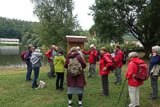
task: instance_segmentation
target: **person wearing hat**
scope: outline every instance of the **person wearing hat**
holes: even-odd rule
[[[50,78],[55,77],[54,62],[53,64],[54,60],[54,57],[58,55],[57,48],[55,45],[52,45],[52,49],[48,50],[45,54],[48,59],[48,61],[50,64],[50,72],[48,74],[49,79]]]
[[[33,52],[30,60],[32,64],[32,67],[34,71],[34,77],[32,85],[32,88],[37,88],[38,87],[37,83],[38,75],[39,77],[39,72],[41,65],[41,64],[40,60],[43,55],[42,54],[40,49],[35,49],[35,51]]]
[[[116,45],[115,48],[115,53],[114,60],[116,64],[115,75],[115,84],[117,85],[121,85],[122,81],[122,76],[121,71],[122,73],[123,59],[123,52],[121,50],[119,45]]]
[[[160,57],[159,53],[160,51],[160,47],[158,46],[153,46],[152,49],[152,55],[149,66],[149,71],[151,72],[154,66],[158,64],[160,64]],[[158,97],[158,74],[157,76],[153,76],[152,73],[150,73],[151,85],[153,92],[149,95],[148,99],[151,100],[156,100]]]
[[[70,53],[67,56],[66,61],[64,65],[64,66],[68,71],[67,70],[66,81],[67,79],[68,95],[68,107],[72,107],[72,95],[74,94],[78,94],[78,106],[81,107],[82,107],[82,100],[83,96],[84,88],[86,84],[85,77],[83,70],[86,66],[86,63],[82,56],[78,53],[77,48],[78,47],[73,47],[70,49]],[[69,71],[69,67],[70,65],[71,59],[75,59],[81,64],[82,70],[79,69],[81,73],[80,74],[76,76],[72,76],[70,72],[68,72]],[[78,65],[77,66],[78,68]]]
[[[88,77],[92,77],[96,78],[96,65],[98,53],[94,44],[91,44],[90,47],[91,49],[88,51],[83,51],[82,50],[83,54],[88,55],[89,53],[89,65],[90,63],[89,70]]]
[[[99,68],[99,72],[102,79],[100,80],[102,80],[102,84],[103,92],[102,91],[101,96],[108,96],[109,95],[109,91],[108,78],[108,74],[110,73],[110,69],[108,69],[111,65],[112,67],[112,62],[110,58],[108,57],[111,57],[110,53],[107,52],[105,48],[106,47],[102,47],[101,49],[100,47],[101,58],[100,56]]]

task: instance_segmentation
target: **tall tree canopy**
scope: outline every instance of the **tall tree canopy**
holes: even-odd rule
[[[109,39],[114,40],[121,37],[124,33],[131,33],[135,38],[141,42],[144,47],[146,55],[147,57],[150,52],[152,46],[157,44],[158,43],[158,39],[156,39],[160,37],[160,11],[160,1],[156,0],[96,0],[95,4],[90,8],[93,10],[92,16],[93,14],[94,18],[94,19],[97,32],[99,35],[102,41],[106,41],[106,39]]]
[[[33,3],[35,7],[34,13],[37,15],[40,21],[40,23],[38,31],[41,38],[41,39],[46,46],[48,46],[52,44],[63,45],[64,43],[64,39],[65,35],[73,34],[74,31],[79,28],[77,23],[76,18],[72,13],[73,9],[73,4],[72,0],[31,0]]]

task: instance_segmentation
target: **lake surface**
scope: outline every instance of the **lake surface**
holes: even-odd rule
[[[27,51],[27,48],[16,46],[0,46],[0,67],[25,67],[26,65],[24,61],[22,61],[21,57],[21,53],[23,53],[26,49]],[[45,58],[42,59],[42,63],[43,65],[47,64],[47,59]]]

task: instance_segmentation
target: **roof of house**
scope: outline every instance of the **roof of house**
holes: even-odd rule
[[[66,37],[66,41],[69,42],[88,42],[88,40],[86,36],[77,36],[67,35]]]

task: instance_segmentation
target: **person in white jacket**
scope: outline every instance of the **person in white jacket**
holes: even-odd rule
[[[41,49],[36,49],[32,54],[30,61],[31,61],[33,70],[34,70],[34,77],[32,85],[32,88],[37,88],[38,87],[37,83],[38,75],[39,77],[39,72],[41,65],[41,64],[40,60],[43,55],[42,54],[40,50]]]

